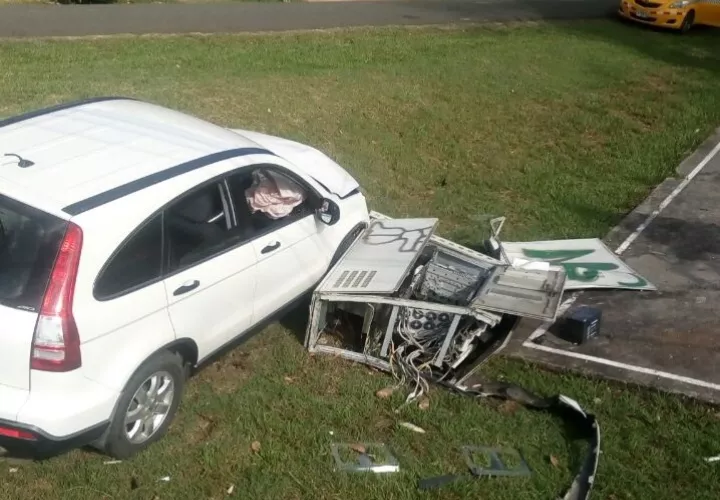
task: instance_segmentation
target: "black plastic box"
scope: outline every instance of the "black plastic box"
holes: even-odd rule
[[[576,344],[582,344],[599,335],[602,317],[602,311],[598,308],[587,306],[581,306],[572,311],[566,318],[563,323],[562,334],[563,339]]]

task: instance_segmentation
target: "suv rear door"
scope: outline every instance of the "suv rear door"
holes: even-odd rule
[[[0,194],[0,384],[19,389],[29,390],[31,349],[37,320],[42,301],[63,236],[68,222]]]

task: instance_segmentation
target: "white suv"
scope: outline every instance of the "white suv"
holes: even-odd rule
[[[98,98],[54,107],[0,121],[0,445],[12,454],[46,455],[91,443],[115,458],[128,458],[162,436],[175,414],[187,376],[197,364],[281,312],[312,289],[370,221],[365,200],[354,178],[318,150],[287,140],[252,132],[226,129],[166,108],[128,98]]]

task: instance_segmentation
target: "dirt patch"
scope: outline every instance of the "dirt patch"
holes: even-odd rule
[[[321,374],[318,383],[313,384],[313,389],[317,394],[322,395],[336,396],[341,394],[341,386],[343,378],[346,377],[349,370],[357,370],[358,376],[367,376],[367,369],[363,373],[357,363],[341,358],[339,355],[330,357],[312,356],[312,362],[308,368],[304,368],[298,375],[304,378],[311,375],[310,370],[316,374]]]
[[[194,444],[199,444],[208,441],[212,436],[217,427],[217,420],[211,415],[198,414],[197,418],[192,427],[187,434],[188,436],[188,441]]]
[[[518,402],[511,400],[507,400],[500,404],[497,409],[499,412],[505,415],[513,415],[522,407]]]
[[[584,149],[601,149],[606,147],[609,141],[608,136],[600,131],[588,129],[583,132],[581,138],[581,143]]]
[[[375,422],[374,422],[373,426],[376,430],[381,432],[386,431],[393,428],[395,424],[393,420],[387,417],[381,417]]]
[[[42,498],[46,496],[44,495],[49,495],[56,491],[56,485],[48,479],[36,477],[32,479],[32,481],[29,486],[29,491],[25,491],[28,495],[27,498]],[[21,473],[20,470],[16,475]]]
[[[630,108],[623,109],[609,109],[609,114],[623,121],[625,126],[640,132],[648,132],[653,129],[654,119],[652,116],[647,116],[639,110],[634,110]]]
[[[249,352],[239,351],[232,351],[227,356],[211,365],[201,372],[199,376],[199,380],[210,385],[212,390],[217,394],[227,394],[235,392],[247,380],[253,375],[253,362]]]
[[[660,92],[667,92],[671,91],[674,84],[672,77],[668,75],[646,75],[644,79],[643,86],[644,89],[649,89]]]

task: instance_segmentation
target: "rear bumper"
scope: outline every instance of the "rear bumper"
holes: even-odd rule
[[[71,449],[84,446],[101,437],[111,419],[118,396],[118,392],[106,388],[84,377],[78,370],[72,372],[56,373],[34,371],[30,372],[32,391],[0,385],[0,447],[8,450],[11,455],[30,458],[63,453]]]
[[[618,11],[619,15],[625,18],[642,24],[671,29],[680,29],[686,13],[684,9],[668,9],[661,7],[656,9],[639,7],[635,5],[633,1],[621,1]],[[643,15],[647,17],[639,17]]]
[[[93,427],[68,436],[56,437],[34,426],[6,420],[0,420],[0,447],[4,448],[9,456],[20,458],[42,459],[61,454],[68,451],[85,446],[100,438],[108,427],[110,422],[104,422]],[[5,436],[7,430],[21,431],[32,435],[32,439],[27,436],[23,438]]]

